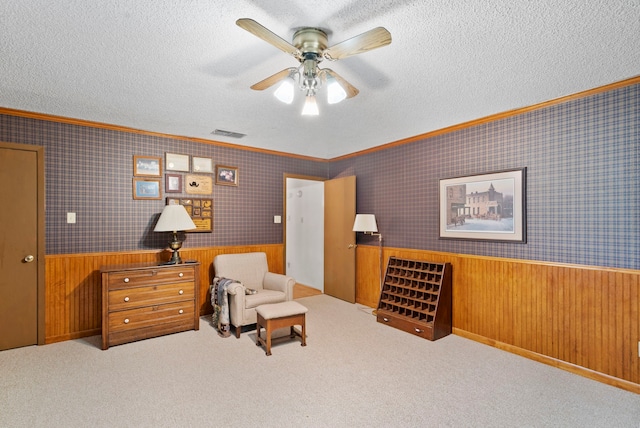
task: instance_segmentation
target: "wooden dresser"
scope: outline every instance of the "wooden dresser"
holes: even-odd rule
[[[390,257],[377,310],[377,321],[432,341],[448,335],[452,332],[452,268],[450,263],[439,263]]]
[[[102,288],[102,349],[107,349],[111,346],[182,331],[199,329],[198,292],[197,284],[199,263],[190,263],[174,265],[162,265],[145,263],[140,264],[105,266],[101,268]]]

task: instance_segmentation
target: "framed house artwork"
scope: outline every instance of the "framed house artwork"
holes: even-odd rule
[[[457,239],[513,242],[526,243],[526,214],[525,209],[526,193],[526,168],[508,170],[446,179],[441,179],[439,183],[439,238],[444,239]]]

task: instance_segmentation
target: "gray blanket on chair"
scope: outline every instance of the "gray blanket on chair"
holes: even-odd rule
[[[230,326],[229,309],[227,288],[231,283],[238,282],[232,279],[217,277],[215,277],[213,283],[210,288],[211,302],[213,309],[212,322],[222,337],[230,337]]]

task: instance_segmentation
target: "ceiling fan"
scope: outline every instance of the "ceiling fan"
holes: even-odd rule
[[[288,104],[292,102],[294,97],[294,88],[296,84],[305,94],[305,105],[302,115],[318,115],[318,110],[315,96],[318,90],[323,84],[327,84],[328,100],[330,105],[355,96],[360,92],[353,86],[333,70],[326,68],[321,69],[318,65],[322,60],[336,61],[357,54],[385,46],[391,43],[391,34],[384,27],[378,27],[342,42],[329,47],[328,42],[327,32],[321,29],[312,27],[304,27],[297,30],[293,37],[293,43],[289,43],[254,20],[247,18],[242,18],[235,21],[238,26],[260,38],[286,53],[291,55],[300,62],[300,66],[284,69],[251,86],[255,90],[264,90],[282,81],[275,94],[278,99]]]

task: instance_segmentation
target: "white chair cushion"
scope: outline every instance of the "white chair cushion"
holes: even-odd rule
[[[279,291],[275,291],[266,289],[261,289],[255,294],[249,295],[245,295],[245,309],[255,308],[261,305],[282,302],[286,302],[286,297],[285,293]]]

